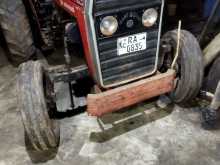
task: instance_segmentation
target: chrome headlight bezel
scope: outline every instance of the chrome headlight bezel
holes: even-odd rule
[[[158,11],[154,8],[148,8],[150,9],[146,9],[143,14],[142,18],[142,22],[143,26],[147,27],[151,27],[157,22],[159,15]]]
[[[119,23],[118,25],[118,20],[113,16],[107,16],[103,18],[100,23],[100,31],[102,35],[107,36],[112,36],[118,29]]]

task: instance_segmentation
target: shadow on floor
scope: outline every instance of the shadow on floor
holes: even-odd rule
[[[121,112],[110,114],[98,119],[97,120],[102,131],[100,132],[92,132],[90,135],[90,141],[99,143],[103,143],[123,134],[129,132],[142,126],[167,116],[171,113],[173,109],[173,105],[165,109],[161,109],[155,108],[155,106],[143,104],[142,105],[138,105],[137,107],[130,108],[133,110],[128,110],[128,109]],[[111,127],[106,129],[106,125]]]
[[[84,113],[86,111],[86,107],[81,107],[79,108],[78,108],[74,110],[68,110],[65,112],[63,112],[53,111],[53,114],[49,116],[52,118],[57,120],[61,120],[65,118],[70,118],[77,115]]]

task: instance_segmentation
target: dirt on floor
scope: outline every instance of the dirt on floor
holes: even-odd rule
[[[200,123],[200,116],[198,112],[198,108],[189,109],[185,109],[175,106],[164,110],[158,109],[154,106],[154,102],[143,103],[122,112],[108,115],[98,120],[95,118],[88,117],[86,113],[81,113],[74,116],[70,116],[60,120],[61,128],[61,139],[60,146],[57,152],[50,152],[39,155],[26,149],[24,139],[24,133],[19,111],[18,112],[16,94],[18,97],[20,93],[16,93],[16,83],[17,69],[11,66],[4,57],[4,53],[0,49],[0,165],[30,165],[37,162],[41,164],[56,165],[149,165],[220,165],[220,131],[206,131],[201,128]]]

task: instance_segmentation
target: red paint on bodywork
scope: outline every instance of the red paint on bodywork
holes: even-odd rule
[[[55,0],[57,4],[71,15],[75,17],[77,21],[79,27],[82,40],[84,49],[85,56],[89,70],[91,75],[94,76],[95,71],[94,69],[95,67],[92,59],[92,55],[90,50],[89,41],[89,34],[88,34],[86,21],[85,14],[85,9],[84,0]]]

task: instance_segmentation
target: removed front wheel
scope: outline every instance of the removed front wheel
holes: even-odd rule
[[[53,107],[51,104],[51,99],[48,95],[47,91],[50,86],[50,83],[47,77],[46,71],[46,67],[39,61],[34,62],[30,61],[26,63],[23,63],[20,67],[20,73],[18,79],[19,108],[21,112],[22,119],[25,131],[25,135],[28,142],[34,150],[40,151],[44,151],[52,149],[58,147],[60,134],[59,133],[59,128],[58,121],[56,121],[50,117],[51,107]]]
[[[171,94],[169,95],[173,102],[177,103],[178,104],[184,104],[190,101],[197,96],[198,93],[201,88],[203,80],[203,75],[204,71],[202,53],[201,49],[197,40],[190,32],[183,30],[181,31],[180,44],[179,57],[175,66],[176,73],[176,77],[175,88]],[[166,45],[170,45],[170,49],[164,56],[164,62],[163,60],[164,65],[162,68],[170,68],[173,61],[176,50],[178,38],[177,40],[177,30],[167,32],[163,37],[162,40]]]

